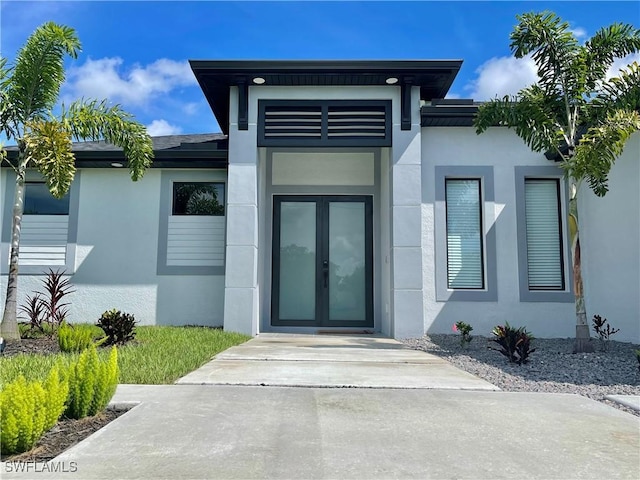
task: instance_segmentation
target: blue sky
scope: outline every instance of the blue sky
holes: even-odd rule
[[[125,1],[46,1],[0,0],[0,52],[11,61],[30,33],[41,23],[52,21],[74,27],[83,45],[83,50],[77,60],[68,62],[68,76],[62,92],[64,101],[80,98],[106,98],[132,112],[155,135],[220,131],[186,61],[194,59],[464,59],[463,66],[450,92],[450,96],[483,100],[516,91],[535,79],[535,68],[530,60],[515,60],[509,53],[509,34],[516,22],[516,14],[531,11],[552,10],[568,21],[578,38],[585,41],[601,27],[616,22],[631,23],[640,29],[640,8],[637,1],[616,2],[579,1],[495,2],[463,1],[364,2],[348,1],[321,2],[309,1],[288,2],[244,1]]]

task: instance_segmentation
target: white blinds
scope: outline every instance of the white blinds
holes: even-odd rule
[[[484,279],[482,249],[482,236],[480,198],[480,179],[446,179],[446,214],[447,236],[447,283],[449,289],[484,289]]]
[[[525,206],[528,276],[529,290],[535,290],[564,289],[564,284],[562,263],[559,209],[559,183],[557,179],[525,179]]]

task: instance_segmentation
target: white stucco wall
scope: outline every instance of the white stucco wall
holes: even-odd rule
[[[115,308],[135,315],[140,324],[179,325],[183,324],[222,325],[224,294],[224,275],[157,275],[161,178],[161,170],[148,170],[142,180],[133,183],[125,169],[84,169],[81,174],[79,212],[75,272],[71,279],[76,291],[70,297],[70,322],[95,322],[105,310]],[[23,303],[25,296],[40,288],[42,277],[37,275],[21,275],[19,281],[19,302]],[[0,278],[0,299],[3,303],[6,292],[6,275]]]
[[[530,302],[521,302],[519,290],[517,236],[515,198],[515,166],[537,166],[548,167],[552,165],[542,154],[534,153],[511,131],[501,128],[493,128],[479,137],[471,127],[433,127],[422,129],[422,222],[424,319],[425,333],[450,333],[455,321],[464,321],[474,326],[474,333],[488,335],[495,325],[507,322],[515,326],[525,325],[536,337],[571,337],[575,335],[574,308],[572,303]],[[496,236],[497,301],[436,301],[436,255],[446,255],[446,251],[437,251],[435,243],[437,230],[445,227],[435,222],[435,170],[441,166],[492,166],[495,198],[494,204],[485,204],[485,221],[489,223],[494,216],[492,224],[485,225],[485,231],[494,228]]]
[[[612,326],[621,330],[611,338],[618,340],[625,340],[640,344],[640,133],[636,133],[627,143],[623,154],[616,162],[612,168],[609,180],[609,191],[605,197],[596,197],[585,183],[581,188],[579,206],[584,285],[587,314],[590,320],[595,313],[607,319]]]

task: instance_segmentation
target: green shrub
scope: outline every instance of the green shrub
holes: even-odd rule
[[[531,341],[535,338],[527,331],[525,327],[513,328],[507,323],[503,326],[495,326],[492,332],[495,338],[490,340],[498,344],[500,348],[492,350],[498,351],[509,359],[510,363],[516,363],[520,365],[528,362],[528,356],[536,350],[531,348]]]
[[[64,410],[68,392],[68,386],[64,374],[60,375],[60,365],[55,365],[44,382],[36,381],[28,383],[22,375],[12,382],[5,385],[0,393],[0,417],[3,425],[0,431],[0,450],[4,454],[20,453],[31,449],[44,433],[54,426]]]
[[[99,346],[106,340],[106,336],[94,342],[98,335],[96,331],[98,329],[94,325],[84,324],[70,325],[63,322],[58,330],[58,344],[62,352],[71,353],[81,352],[93,345]]]
[[[619,331],[619,329],[613,328],[611,326],[606,318],[603,319],[600,315],[594,315],[592,320],[593,326],[595,333],[599,336],[604,352],[608,351],[608,346],[610,339],[610,337]]]
[[[105,409],[116,390],[118,379],[117,351],[115,347],[111,349],[108,359],[101,361],[98,356],[96,348],[94,344],[81,353],[77,362],[71,365],[69,369],[69,400],[65,415],[70,418],[78,419],[87,416],[92,416]]]
[[[465,322],[459,321],[454,324],[453,329],[454,332],[459,332],[461,335],[460,340],[460,344],[463,348],[469,344],[472,340],[471,331],[473,331],[473,327]]]
[[[634,351],[636,358],[638,362],[638,369],[640,372],[640,349]]]
[[[103,313],[96,325],[104,331],[107,337],[106,345],[124,344],[131,340],[133,340],[135,336],[135,326],[136,322],[134,316],[115,309],[113,309]]]

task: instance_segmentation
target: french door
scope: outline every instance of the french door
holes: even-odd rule
[[[372,289],[373,285],[372,251],[372,198],[368,196],[275,196],[273,221],[272,308],[271,325],[282,326],[340,327],[373,327]]]

